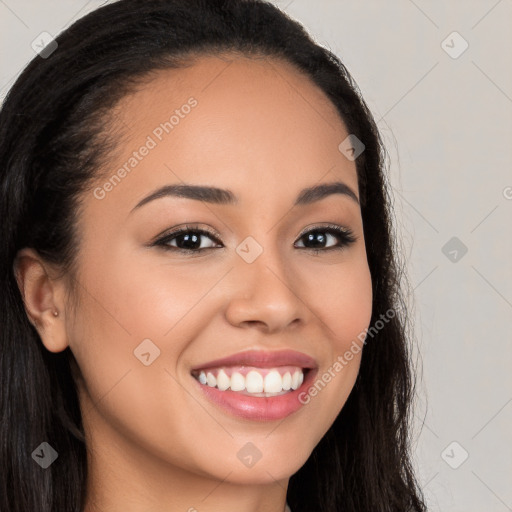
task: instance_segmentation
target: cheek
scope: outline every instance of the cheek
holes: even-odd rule
[[[110,250],[111,257],[102,260],[96,255],[85,258],[80,277],[81,289],[81,302],[76,320],[70,331],[70,345],[79,365],[89,392],[94,400],[99,399],[115,387],[127,389],[129,380],[143,379],[129,394],[134,400],[143,390],[168,389],[170,378],[165,369],[174,374],[190,341],[198,337],[207,321],[205,308],[211,308],[211,303],[205,295],[219,280],[225,270],[191,263],[180,265],[168,263],[164,260],[149,263],[136,256],[127,257],[123,250],[115,254]],[[146,367],[143,359],[153,361]],[[146,402],[141,395],[140,403]]]
[[[176,373],[176,368],[187,345],[201,329],[196,317],[186,313],[195,312],[194,306],[209,288],[208,281],[197,280],[194,286],[188,272],[161,266],[137,265],[121,258],[114,258],[116,265],[108,261],[82,271],[81,282],[83,290],[77,319],[70,333],[71,347],[83,376],[81,400],[84,408],[84,423],[105,446],[112,442],[113,435],[122,442],[143,446],[145,451],[174,462],[180,466],[194,468],[187,438],[208,439],[196,419],[204,412],[185,390],[187,386]],[[213,424],[211,435],[223,435]],[[145,356],[148,352],[150,364],[144,365]],[[203,445],[202,450],[206,452],[209,445]],[[144,340],[143,350],[138,350]]]
[[[325,339],[330,340],[331,348],[338,353],[346,350],[353,340],[358,340],[362,332],[368,327],[372,313],[372,284],[370,271],[364,254],[361,258],[354,257],[352,261],[329,266],[314,274],[314,280],[308,284],[310,303],[324,328]]]
[[[81,279],[87,292],[83,294],[89,310],[88,324],[117,334],[108,341],[114,343],[115,337],[124,339],[128,335],[132,345],[137,339],[152,338],[160,339],[167,336],[192,310],[201,305],[202,299],[208,291],[218,281],[224,270],[207,264],[190,263],[183,259],[183,264],[177,264],[175,260],[167,261],[163,258],[142,258],[137,254],[133,254],[128,257],[121,253],[104,261],[91,257],[87,260],[97,262],[93,268],[84,268]]]
[[[372,312],[372,287],[371,276],[365,257],[354,260],[352,264],[332,265],[321,273],[315,273],[314,285],[309,283],[309,306],[318,318],[324,342],[325,356],[313,383],[299,399],[309,409],[308,413],[311,420],[316,422],[318,426],[314,443],[318,442],[332,424],[344,405],[354,386],[359,370],[366,330],[370,323]]]

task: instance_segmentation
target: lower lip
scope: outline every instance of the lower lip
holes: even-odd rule
[[[299,397],[304,397],[304,393],[310,386],[317,372],[317,369],[309,369],[302,384],[297,390],[293,390],[283,395],[271,397],[253,397],[245,395],[230,390],[222,391],[216,388],[201,384],[198,380],[193,377],[192,378],[200,388],[207,398],[227,412],[239,417],[251,420],[260,421],[269,421],[282,419],[297,411],[304,405],[299,399]]]

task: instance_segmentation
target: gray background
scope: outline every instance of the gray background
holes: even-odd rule
[[[328,47],[341,58],[355,78],[378,123],[388,148],[391,181],[397,221],[414,296],[410,305],[416,332],[415,355],[419,355],[419,378],[413,450],[420,480],[432,511],[455,512],[493,512],[512,511],[512,379],[510,371],[512,360],[512,171],[512,0],[373,0],[275,0],[276,4],[304,24],[318,42]],[[19,72],[34,55],[31,45],[43,31],[55,36],[75,20],[107,2],[98,0],[0,0],[0,99],[4,97]]]

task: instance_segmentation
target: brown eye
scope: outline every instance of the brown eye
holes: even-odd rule
[[[186,253],[196,252],[202,252],[203,250],[215,248],[215,243],[206,246],[201,246],[204,238],[208,238],[213,242],[218,242],[217,238],[214,234],[202,229],[185,227],[167,234],[155,242],[154,245],[161,246],[165,249],[171,250],[175,250]]]
[[[192,226],[185,226],[175,230],[159,238],[153,245],[162,247],[166,250],[174,251],[178,251],[186,254],[199,253],[206,250],[222,247],[222,243],[218,239],[217,235],[209,231]],[[304,241],[300,246],[294,246],[318,253],[346,247],[355,242],[357,238],[350,229],[335,225],[322,226],[311,229],[300,236],[299,241]],[[202,246],[205,239],[210,241],[206,246]]]
[[[331,225],[326,227],[317,227],[302,234],[299,240],[305,240],[303,247],[306,249],[310,249],[317,253],[321,251],[325,251],[343,248],[353,243],[357,240],[353,233],[350,229],[335,225]],[[338,243],[334,245],[326,245],[336,241],[338,239]]]

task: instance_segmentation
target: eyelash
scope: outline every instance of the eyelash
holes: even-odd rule
[[[157,240],[152,245],[161,247],[165,250],[175,251],[189,255],[193,253],[201,253],[206,250],[216,249],[214,247],[210,247],[195,249],[185,249],[168,245],[169,242],[182,234],[193,233],[210,237],[217,243],[221,243],[218,239],[217,234],[191,225],[186,225],[181,228],[165,235]],[[351,229],[342,227],[334,224],[314,227],[304,232],[299,236],[299,240],[308,234],[317,232],[335,234],[341,242],[339,245],[320,249],[304,247],[304,249],[312,252],[317,255],[321,252],[335,250],[339,250],[349,246],[358,240]]]

